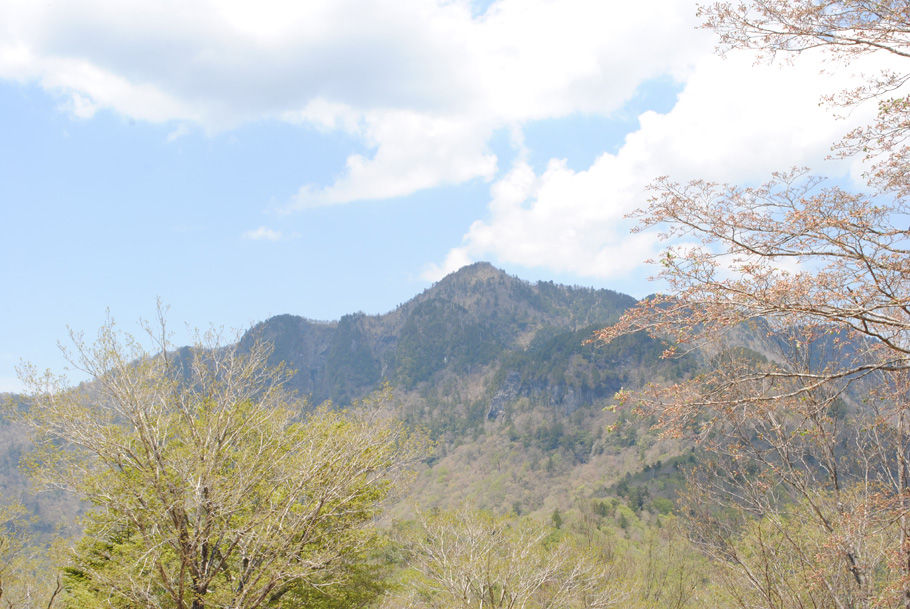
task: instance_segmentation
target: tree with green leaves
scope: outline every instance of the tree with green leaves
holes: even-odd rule
[[[46,565],[40,564],[34,555],[34,549],[29,547],[28,538],[27,521],[23,520],[26,511],[20,504],[7,504],[0,506],[0,607],[7,609],[50,609],[56,605],[62,587],[60,578],[54,576]]]
[[[71,388],[55,376],[26,369],[22,377],[31,391],[27,418],[35,433],[36,451],[31,460],[34,474],[43,483],[72,489],[95,507],[86,518],[84,539],[74,548],[63,601],[70,607],[167,607],[176,609],[290,607],[305,599],[323,598],[326,605],[359,589],[381,591],[361,568],[382,545],[373,524],[384,499],[396,490],[421,444],[383,410],[381,400],[367,400],[351,410],[310,409],[284,389],[285,370],[267,367],[268,345],[221,346],[217,333],[202,335],[194,348],[175,351],[168,342],[163,317],[150,337],[157,338],[153,351],[107,322],[92,345],[76,335],[69,359],[93,380]]]

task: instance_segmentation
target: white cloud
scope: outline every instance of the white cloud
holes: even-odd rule
[[[435,282],[465,266],[474,262],[468,253],[465,248],[454,248],[448,253],[444,262],[439,265],[431,263],[426,266],[421,274],[421,278],[430,281]]]
[[[371,159],[357,154],[348,157],[344,174],[330,187],[317,190],[307,186],[300,189],[290,207],[295,209],[348,202],[354,200],[381,199],[406,195],[419,190],[440,185],[461,183],[474,178],[492,179],[496,171],[498,159],[485,148],[492,130],[489,125],[481,125],[465,120],[445,118],[431,118],[414,112],[394,111],[367,114],[364,132],[366,141],[377,148]]]
[[[243,233],[242,238],[249,240],[253,240],[278,241],[283,239],[283,234],[279,231],[274,230],[264,226],[260,226],[259,228],[247,231]]]
[[[641,262],[655,253],[657,237],[650,233],[630,234],[625,214],[646,204],[646,186],[661,174],[683,181],[696,177],[734,183],[756,183],[766,180],[772,171],[807,165],[822,173],[847,175],[849,163],[824,161],[831,144],[853,124],[867,120],[874,107],[857,109],[848,121],[839,121],[818,104],[820,94],[846,85],[845,75],[821,74],[812,57],[803,58],[794,67],[754,66],[749,55],[733,55],[725,60],[707,56],[690,76],[673,109],[664,115],[648,111],[640,117],[640,128],[628,136],[617,154],[603,154],[585,171],[572,171],[563,161],[555,160],[538,176],[522,161],[492,186],[488,220],[475,222],[442,264],[428,267],[425,277],[432,278],[475,260],[492,258],[504,262],[601,278],[623,277],[640,270]]]
[[[189,134],[191,131],[190,127],[185,123],[181,123],[168,134],[166,139],[169,143],[177,140],[184,136]]]
[[[469,0],[264,0],[254,5],[242,0],[73,0],[53,6],[29,0],[0,2],[0,78],[36,83],[62,97],[66,111],[85,119],[106,108],[138,120],[174,124],[173,137],[194,126],[213,133],[257,120],[276,120],[359,137],[369,154],[351,154],[331,185],[303,184],[286,208],[294,209],[400,196],[436,186],[496,178],[500,161],[489,148],[490,136],[505,128],[521,151],[523,124],[582,113],[609,116],[624,107],[642,83],[664,75],[685,84],[674,108],[666,114],[647,112],[616,154],[604,154],[582,172],[556,159],[539,175],[528,166],[522,153],[508,173],[492,185],[488,219],[475,222],[443,262],[426,268],[431,277],[471,260],[486,258],[598,277],[628,275],[654,246],[653,236],[629,236],[624,214],[645,202],[644,188],[656,175],[669,174],[680,180],[697,176],[735,182],[763,180],[770,171],[802,163],[819,168],[831,142],[847,127],[817,105],[820,94],[837,89],[841,74],[822,76],[811,58],[785,69],[753,65],[751,57],[732,55],[726,62],[712,55],[713,37],[696,26],[694,1],[674,0],[622,3],[587,0],[496,0],[482,16],[472,16]],[[275,240],[281,234],[261,226],[244,237]],[[855,123],[868,115],[858,111],[849,119]]]
[[[581,112],[606,115],[622,107],[642,81],[662,75],[682,76],[711,43],[704,33],[694,31],[694,6],[687,0],[653,0],[647,3],[610,3],[597,0],[498,0],[481,17],[473,17],[469,0],[334,0],[249,2],[213,0],[146,2],[139,0],[74,0],[53,6],[28,0],[7,0],[0,7],[0,78],[36,82],[68,100],[66,107],[77,116],[88,117],[102,107],[144,121],[194,123],[211,133],[250,121],[276,119],[360,135],[373,151],[370,156],[351,155],[336,183],[320,190],[305,184],[292,205],[301,207],[396,196],[435,186],[493,177],[497,161],[487,148],[487,139],[499,128]]]

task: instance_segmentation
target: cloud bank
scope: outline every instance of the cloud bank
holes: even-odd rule
[[[607,115],[621,107],[644,80],[667,74],[682,78],[695,57],[706,49],[706,39],[695,32],[692,5],[674,0],[652,0],[646,7],[580,0],[500,0],[476,17],[468,0],[314,0],[306,2],[175,1],[73,0],[61,5],[11,0],[0,7],[0,78],[36,83],[60,96],[72,114],[88,118],[100,109],[110,109],[136,120],[193,124],[213,133],[259,120],[279,120],[354,133],[372,150],[370,156],[352,155],[335,183],[322,188],[304,184],[290,206],[299,208],[405,195],[423,189],[475,179],[492,180],[498,161],[486,145],[497,128],[579,113]]]
[[[571,171],[562,160],[553,160],[539,176],[523,161],[493,185],[488,219],[473,223],[460,246],[453,248],[442,263],[428,265],[423,276],[433,281],[469,262],[489,258],[530,267],[542,267],[589,277],[613,278],[641,272],[641,262],[656,253],[656,234],[628,232],[631,226],[624,216],[647,203],[647,187],[655,178],[666,175],[681,181],[695,178],[751,185],[765,181],[773,171],[804,165],[821,174],[845,176],[858,170],[846,162],[825,161],[831,144],[853,125],[870,119],[874,106],[858,108],[848,120],[838,120],[828,109],[819,107],[819,95],[855,82],[853,75],[825,73],[815,57],[800,58],[793,66],[756,66],[750,56],[734,55],[724,59],[708,55],[695,67],[672,110],[665,114],[646,112],[639,117],[640,129],[628,134],[617,154],[603,154],[584,171]]]
[[[289,210],[403,196],[425,189],[483,179],[491,183],[488,216],[474,223],[445,259],[425,269],[429,279],[481,258],[602,278],[628,275],[654,248],[653,236],[629,236],[624,214],[643,203],[646,184],[663,173],[682,179],[697,176],[736,182],[762,180],[770,171],[797,164],[820,165],[830,143],[849,126],[818,106],[819,95],[838,88],[843,75],[822,75],[811,57],[787,69],[753,65],[750,57],[715,58],[710,34],[696,29],[695,4],[687,0],[617,3],[592,0],[498,0],[477,16],[468,0],[311,0],[306,2],[218,0],[74,0],[54,5],[26,0],[8,0],[0,5],[0,78],[37,84],[57,96],[72,115],[87,119],[103,108],[136,120],[171,124],[173,139],[196,127],[212,134],[264,119],[354,135],[369,152],[351,155],[329,185],[303,184],[285,207]],[[493,133],[508,128],[519,142],[524,124],[582,114],[609,117],[624,107],[645,81],[668,76],[684,86],[675,106],[667,114],[645,113],[616,154],[603,154],[581,172],[557,158],[538,174],[521,158],[505,168],[489,146]],[[274,241],[280,234],[262,226],[244,237]]]

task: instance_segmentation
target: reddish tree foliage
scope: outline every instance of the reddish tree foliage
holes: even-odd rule
[[[698,501],[691,503],[696,540],[711,554],[730,567],[730,583],[743,606],[827,606],[858,607],[910,605],[910,506],[908,417],[910,364],[910,226],[908,222],[910,99],[902,90],[910,74],[897,68],[910,54],[910,4],[905,1],[752,0],[701,7],[700,15],[719,36],[720,50],[751,49],[770,61],[784,53],[824,52],[836,66],[869,55],[883,66],[862,87],[829,95],[828,102],[849,106],[874,97],[880,104],[876,120],[835,144],[835,154],[867,156],[869,192],[849,193],[799,169],[777,173],[764,186],[749,188],[698,181],[682,184],[665,177],[652,184],[649,205],[636,213],[640,230],[660,227],[668,247],[657,261],[670,293],[641,302],[612,327],[597,333],[602,341],[642,330],[668,342],[667,358],[683,352],[698,352],[707,371],[674,385],[648,388],[636,396],[640,407],[657,418],[665,433],[694,435],[713,457],[692,479]]]

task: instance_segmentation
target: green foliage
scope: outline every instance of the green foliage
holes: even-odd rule
[[[339,321],[332,336],[326,359],[327,379],[327,397],[342,404],[348,404],[361,395],[363,387],[375,387],[381,382],[381,364],[370,347],[370,336],[364,327],[365,315],[344,315]]]
[[[491,274],[488,278],[461,277],[465,285],[443,283],[389,316],[346,315],[337,324],[310,322],[289,316],[275,319],[275,335],[263,334],[299,371],[288,386],[348,403],[388,376],[403,402],[397,415],[410,424],[429,426],[441,449],[427,464],[433,490],[418,489],[416,501],[445,505],[456,488],[478,498],[478,504],[523,515],[520,519],[494,519],[515,531],[529,528],[545,532],[529,564],[559,547],[573,547],[580,556],[597,557],[613,582],[625,578],[620,594],[611,597],[623,606],[661,607],[659,588],[680,580],[655,578],[638,601],[628,596],[644,575],[630,565],[648,560],[670,574],[676,567],[646,555],[648,542],[657,554],[679,546],[679,571],[687,569],[687,544],[661,538],[673,512],[673,498],[682,478],[671,456],[657,451],[664,461],[641,467],[654,440],[643,423],[621,411],[616,432],[605,431],[616,416],[600,410],[606,398],[620,387],[689,373],[692,362],[658,361],[663,344],[637,335],[605,347],[585,343],[593,328],[612,318],[632,300],[608,292],[544,284],[532,285]],[[103,429],[105,443],[120,450],[102,458],[83,447],[58,453],[62,427],[47,426],[43,458],[61,468],[39,468],[40,475],[59,484],[62,471],[97,505],[64,578],[67,607],[138,608],[168,603],[169,593],[160,576],[161,567],[172,581],[182,561],[180,528],[167,523],[179,503],[185,515],[183,531],[211,559],[227,558],[206,588],[204,606],[230,603],[243,571],[243,552],[228,557],[224,545],[200,526],[221,482],[248,486],[233,493],[249,503],[208,519],[214,528],[244,527],[266,537],[262,508],[284,504],[301,535],[291,539],[291,556],[310,569],[262,602],[272,607],[361,607],[423,585],[373,526],[381,501],[394,493],[407,440],[387,415],[371,416],[361,407],[341,412],[315,411],[278,390],[272,397],[261,383],[223,409],[223,392],[207,398],[205,387],[217,387],[223,372],[201,380],[193,375],[228,355],[255,356],[260,345],[249,335],[239,351],[182,349],[172,363],[184,382],[162,372],[154,355],[131,351],[101,367],[95,385],[61,393],[48,392],[39,408],[64,407],[56,413],[88,429]],[[159,481],[148,479],[150,468],[131,461],[129,455],[147,447],[128,410],[112,411],[119,397],[110,391],[118,378],[139,378],[133,405],[142,406],[134,418],[154,420],[167,457]],[[238,442],[209,453],[197,440],[220,430]],[[374,479],[352,476],[346,466],[361,463],[377,454]],[[397,567],[406,571],[404,588],[389,593],[387,575]],[[287,483],[293,474],[307,477],[308,485],[295,501]],[[491,396],[514,380],[499,413],[491,414]],[[330,487],[353,498],[345,506],[319,491]],[[326,500],[313,527],[302,524],[322,498]],[[145,601],[123,587],[144,581]],[[414,603],[444,603],[428,592]],[[283,470],[283,482],[267,472],[271,465]],[[318,353],[323,359],[302,359],[300,353]],[[257,461],[251,445],[267,451]],[[208,501],[192,490],[207,487]],[[200,553],[186,564],[205,562]],[[401,445],[383,445],[394,436]],[[66,440],[82,442],[77,432]],[[377,438],[385,448],[370,447]]]
[[[28,545],[31,538],[25,509],[19,504],[0,504],[0,605],[7,609],[51,609],[60,591],[59,581],[50,565],[36,554],[35,548]]]
[[[492,386],[501,386],[509,374],[516,372],[524,387],[535,388],[555,389],[564,394],[570,390],[585,396],[588,404],[595,399],[612,395],[621,385],[622,379],[617,366],[599,349],[585,342],[594,333],[595,325],[580,330],[567,332],[563,329],[548,326],[540,330],[526,350],[513,352],[504,357],[497,373],[492,380]]]
[[[470,311],[459,304],[438,298],[432,298],[415,305],[400,332],[397,353],[397,376],[406,387],[411,387],[420,382],[428,380],[432,374],[447,366],[459,372],[464,372],[476,366],[488,363],[502,351],[505,345],[502,328]]]
[[[640,471],[626,474],[621,480],[609,488],[607,492],[620,498],[637,513],[646,510],[662,514],[669,514],[674,508],[674,499],[685,486],[685,471],[696,463],[696,454],[691,451],[685,454],[658,461],[644,466]]]
[[[49,483],[69,485],[97,507],[87,515],[84,539],[77,547],[66,575],[68,606],[172,607],[179,609],[228,606],[238,609],[290,606],[293,597],[313,599],[312,589],[320,589],[325,600],[361,597],[379,584],[367,584],[364,566],[381,545],[373,524],[381,503],[395,489],[407,462],[421,451],[420,443],[384,412],[380,398],[359,404],[356,411],[316,410],[301,416],[302,406],[282,389],[283,372],[266,367],[268,349],[256,344],[243,351],[218,347],[214,337],[174,363],[165,349],[150,355],[132,337],[120,335],[109,323],[92,346],[77,342],[78,364],[95,375],[94,384],[71,388],[61,387],[53,377],[33,375],[26,378],[34,392],[28,417],[37,432],[34,472]]]
[[[556,529],[561,529],[563,522],[563,518],[558,508],[553,511],[551,516],[551,520],[553,525]]]
[[[666,515],[671,513],[674,509],[674,503],[670,499],[663,497],[655,497],[651,502],[652,505],[657,512],[662,515]]]

